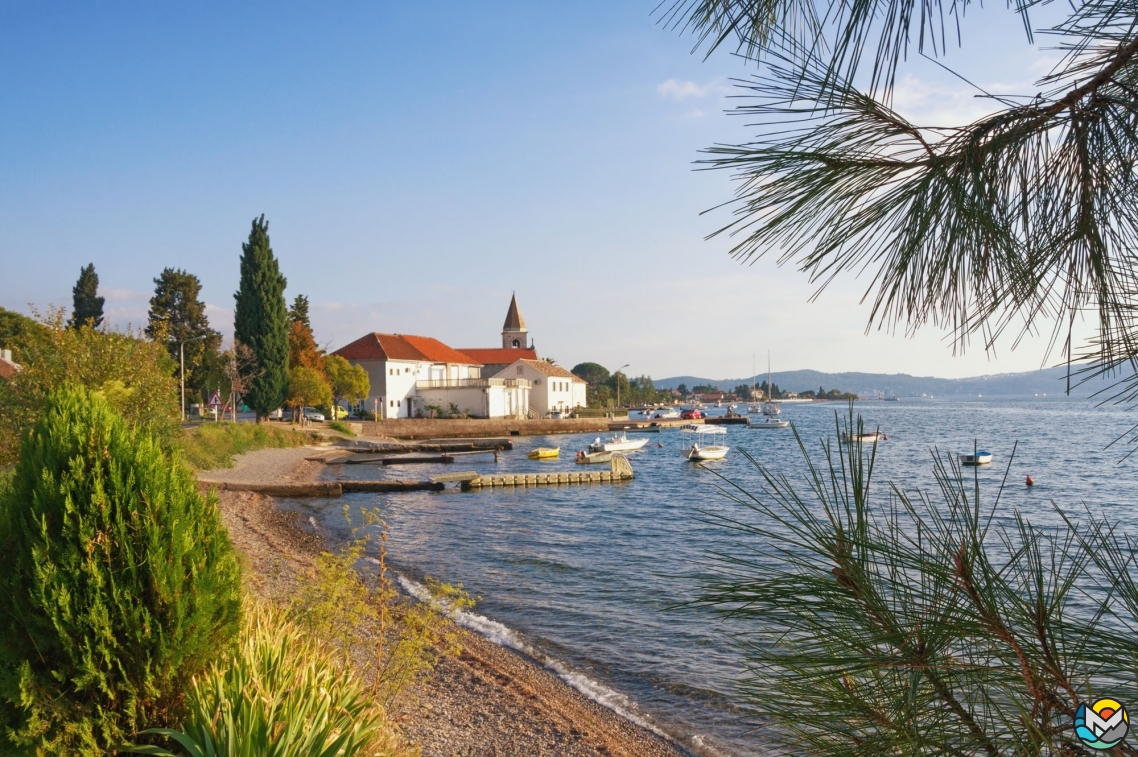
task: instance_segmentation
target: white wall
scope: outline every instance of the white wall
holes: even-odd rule
[[[525,378],[532,384],[529,393],[529,407],[543,415],[556,410],[571,410],[575,407],[586,405],[586,384],[583,380],[550,376],[522,361],[518,361],[498,373],[496,378]]]

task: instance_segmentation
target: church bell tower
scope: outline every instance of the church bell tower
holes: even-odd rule
[[[529,349],[531,345],[528,338],[528,332],[523,318],[520,313],[516,299],[516,295],[512,295],[502,332],[502,347],[508,349]]]

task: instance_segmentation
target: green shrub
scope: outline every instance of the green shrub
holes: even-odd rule
[[[81,385],[99,393],[134,427],[146,427],[169,450],[176,441],[179,420],[178,385],[174,377],[177,370],[163,344],[146,339],[140,332],[93,329],[90,325],[77,329],[68,327],[60,310],[52,310],[42,320],[43,326],[25,331],[11,342],[24,369],[10,379],[0,381],[0,467],[14,462],[23,434],[40,418],[50,394],[66,385]]]
[[[283,611],[264,604],[255,606],[249,614],[238,656],[233,662],[214,666],[193,681],[189,695],[189,717],[181,729],[151,729],[146,734],[165,736],[177,742],[191,757],[264,757],[343,757],[411,754],[386,722],[383,710],[368,697],[361,681],[339,665],[339,652],[334,647],[290,621]],[[126,750],[133,753],[175,757],[175,753],[153,746],[137,746]]]
[[[241,576],[214,499],[200,496],[193,475],[176,455],[168,456],[149,432],[130,428],[101,396],[81,388],[64,388],[50,395],[40,419],[24,437],[13,477],[0,493],[0,742],[3,754],[101,755],[143,726],[167,722],[192,676],[230,648],[239,625]]]
[[[183,430],[180,445],[186,460],[197,470],[233,467],[233,456],[261,448],[284,448],[304,445],[318,440],[316,435],[279,428],[266,423],[243,423],[222,422],[218,423],[203,423],[196,428]]]
[[[338,554],[324,553],[318,558],[314,577],[297,592],[293,605],[299,620],[307,630],[327,642],[343,656],[344,662],[355,661],[363,675],[372,679],[372,695],[385,706],[390,706],[408,686],[433,669],[442,657],[458,655],[461,651],[459,629],[449,620],[458,612],[472,608],[476,601],[460,585],[454,586],[426,577],[422,591],[412,599],[402,597],[391,583],[386,562],[387,527],[374,511],[362,511],[364,528],[379,527],[377,571],[374,576],[364,576],[357,567],[366,555],[370,535],[354,538]]]
[[[351,436],[356,436],[347,425],[341,421],[333,421],[328,424],[330,428],[338,432]]]

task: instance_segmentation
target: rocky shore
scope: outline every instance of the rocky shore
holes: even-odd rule
[[[458,629],[462,636],[462,655],[444,659],[427,678],[406,694],[391,715],[408,740],[421,746],[423,757],[609,757],[678,757],[687,753],[670,742],[581,695],[552,672],[520,654],[497,645],[465,629]],[[294,593],[301,577],[312,569],[314,556],[335,546],[311,531],[297,514],[278,509],[270,497],[242,491],[219,491],[221,512],[233,542],[246,558],[244,566],[249,587],[262,596],[284,600]],[[314,481],[323,463],[307,460],[320,452],[313,448],[259,450],[239,457],[234,468],[199,473],[201,483],[220,482],[263,483]]]

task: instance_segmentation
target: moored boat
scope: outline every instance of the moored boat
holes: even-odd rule
[[[589,447],[589,452],[601,452],[634,451],[644,446],[648,440],[644,438],[629,439],[625,433],[621,432],[610,437],[603,442],[599,436]]]
[[[560,447],[538,447],[528,453],[528,457],[531,459],[549,459],[559,457],[560,451]]]
[[[887,435],[881,432],[868,432],[866,433],[842,433],[841,438],[842,442],[848,443],[861,442],[865,442],[888,441]]]
[[[655,419],[680,419],[680,412],[672,408],[666,408],[657,411],[652,417]]]
[[[578,464],[593,464],[610,463],[614,453],[610,451],[590,452],[578,451],[575,462]]]
[[[687,460],[698,462],[723,459],[728,453],[730,449],[727,445],[719,443],[714,437],[722,437],[726,435],[727,431],[724,427],[689,424],[681,427],[681,432],[696,435],[696,439],[688,446],[682,449],[682,453]]]
[[[764,415],[762,419],[758,420],[753,418],[748,418],[748,427],[755,429],[781,429],[786,428],[790,425],[790,421],[777,418],[772,416]]]
[[[973,454],[964,454],[960,455],[960,461],[962,465],[973,466],[991,464],[993,457],[991,452],[984,450],[978,450]]]

